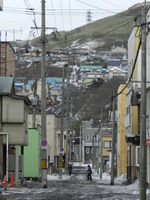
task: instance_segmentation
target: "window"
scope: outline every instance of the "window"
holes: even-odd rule
[[[88,140],[90,140],[90,135],[88,134],[86,134],[86,140],[90,141]]]
[[[90,147],[86,147],[86,154],[89,154],[90,152]]]
[[[91,154],[93,154],[93,147],[91,147]]]
[[[139,166],[140,162],[140,146],[137,146],[136,149],[136,166]]]
[[[104,148],[112,148],[112,141],[104,141]]]

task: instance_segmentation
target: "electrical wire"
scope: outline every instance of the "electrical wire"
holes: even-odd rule
[[[25,10],[24,10],[21,8],[10,8],[12,9],[8,8],[4,8],[3,13],[13,13],[33,15],[33,12],[30,12],[34,10],[35,15],[41,15],[41,11],[37,9],[36,10],[31,8],[29,8]],[[127,16],[136,14],[137,16],[138,12],[141,16],[141,12],[134,11],[130,12],[132,11],[127,11],[119,13],[121,12],[119,11],[101,11],[101,12],[94,9],[95,10],[90,9],[93,14],[97,15],[104,14],[108,14],[106,13],[110,14],[110,13],[123,15]],[[55,16],[58,15],[69,15],[70,13],[71,12],[67,9],[55,9]],[[88,9],[72,9],[72,15],[84,15],[87,10]],[[54,9],[46,9],[46,16],[49,15],[54,15]]]
[[[91,7],[95,8],[99,10],[108,11],[106,12],[115,13],[109,10],[97,7],[90,4],[88,4],[80,0],[75,0],[85,5],[87,5]]]
[[[125,8],[120,7],[120,6],[106,0],[101,0],[115,6],[119,8],[123,9]]]
[[[136,56],[134,62],[134,63],[131,74],[127,83],[121,91],[115,95],[115,97],[119,96],[121,93],[122,95],[122,93],[126,88],[129,84],[132,78],[135,68],[138,56],[141,44],[141,37],[139,43],[138,48],[136,54]]]
[[[103,34],[99,35],[96,37],[95,38],[95,39],[99,37],[102,37],[106,35],[119,29],[126,26],[132,22],[133,24],[133,20],[131,20],[127,22],[120,26],[109,31]]]

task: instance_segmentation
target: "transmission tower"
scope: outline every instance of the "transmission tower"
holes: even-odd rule
[[[87,26],[86,30],[86,34],[87,36],[91,36],[92,33],[91,28],[92,17],[92,13],[89,9],[86,14],[86,28]]]

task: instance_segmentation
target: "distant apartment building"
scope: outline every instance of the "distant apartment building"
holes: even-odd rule
[[[10,76],[15,77],[15,54],[13,49],[10,43],[11,42],[0,42],[0,76]]]

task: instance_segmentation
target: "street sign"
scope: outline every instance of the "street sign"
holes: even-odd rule
[[[149,138],[145,141],[147,142],[147,146],[150,146],[150,138]]]
[[[48,146],[41,146],[41,149],[45,149],[48,150]]]
[[[64,148],[62,146],[60,149],[61,154],[62,153],[64,152]]]
[[[41,146],[47,146],[47,140],[43,139],[41,142]]]

